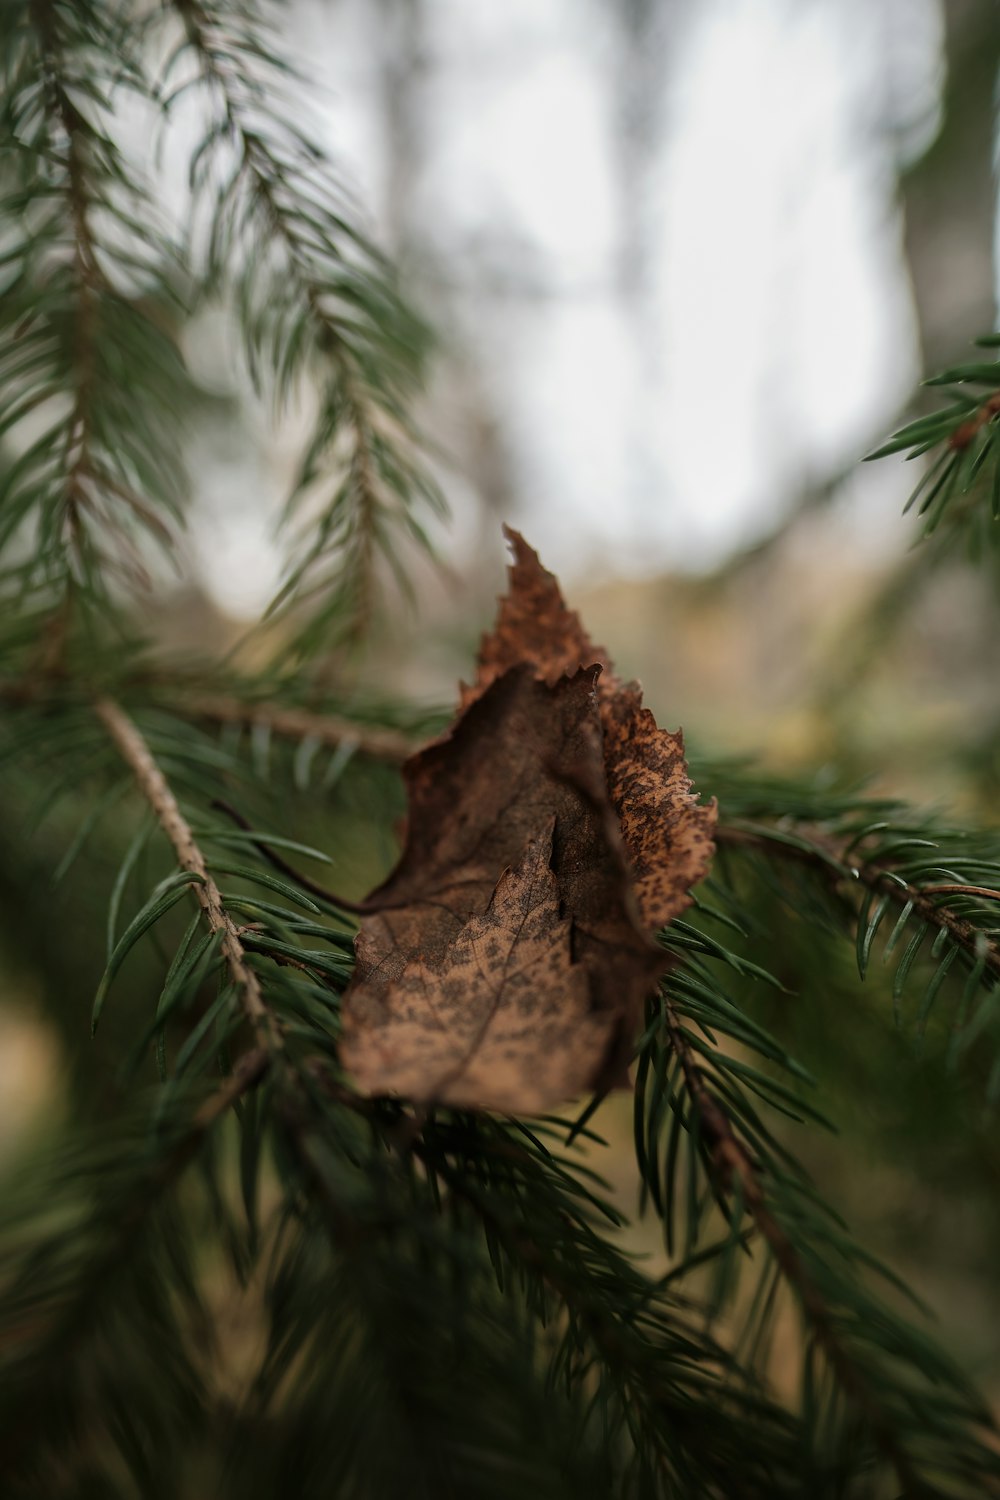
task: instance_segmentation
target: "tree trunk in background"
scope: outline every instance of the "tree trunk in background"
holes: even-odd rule
[[[425,16],[422,0],[378,0],[378,66],[382,109],[385,125],[386,192],[383,207],[384,230],[391,254],[405,263],[408,256],[420,256],[416,215],[412,207],[413,188],[425,160],[425,113],[423,95],[428,63],[425,41]]]
[[[617,0],[614,10],[618,31],[618,47],[612,72],[616,108],[614,148],[618,165],[619,248],[614,272],[619,303],[630,332],[636,375],[635,396],[626,446],[627,462],[619,504],[643,516],[651,494],[662,492],[663,479],[649,441],[658,419],[656,396],[651,395],[659,389],[664,351],[652,304],[656,289],[657,259],[664,251],[653,176],[664,146],[666,112],[670,109],[673,53],[683,27],[694,17],[694,8],[680,0]]]
[[[955,361],[974,337],[994,326],[996,299],[993,252],[996,206],[996,189],[993,166],[995,91],[1000,53],[1000,7],[995,0],[944,0],[947,75],[944,88],[942,130],[927,152],[902,178],[901,189],[905,214],[905,247],[911,273],[925,367],[930,372]]]

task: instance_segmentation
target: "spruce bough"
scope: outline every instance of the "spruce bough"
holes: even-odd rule
[[[31,974],[67,1057],[59,1119],[11,1168],[0,1208],[0,1475],[10,1496],[486,1496],[758,1497],[1000,1495],[1000,1447],[984,1399],[935,1341],[891,1271],[864,1252],[797,1159],[797,1142],[826,1124],[819,1088],[763,1019],[755,996],[794,987],[803,931],[815,957],[853,943],[860,984],[877,956],[893,976],[869,995],[918,1030],[948,1018],[947,1059],[989,1103],[1000,1094],[997,1001],[1000,840],[819,779],[791,782],[705,759],[693,771],[699,792],[718,799],[715,858],[689,909],[671,907],[632,1048],[636,1182],[642,1211],[661,1220],[668,1270],[654,1278],[623,1248],[621,1208],[607,1200],[593,1100],[573,1114],[524,1118],[358,1087],[342,1060],[343,998],[352,982],[357,908],[327,887],[364,884],[400,805],[399,765],[442,724],[338,687],[338,669],[380,609],[380,585],[442,508],[412,417],[431,339],[288,100],[301,86],[279,51],[271,6],[227,0],[163,0],[145,12],[92,0],[8,0],[0,16],[3,129],[0,394],[0,728],[5,949]],[[320,398],[286,514],[287,572],[259,639],[280,643],[280,658],[252,673],[221,660],[177,661],[142,628],[163,555],[176,561],[188,490],[184,434],[202,395],[185,365],[179,335],[193,307],[214,297],[234,312],[252,379],[280,404],[310,385]],[[988,534],[1000,482],[998,367],[977,363],[946,372],[951,404],[901,430],[888,448],[935,452],[918,503],[930,539]],[[149,171],[121,148],[123,101],[134,96],[171,131],[181,101],[192,101],[203,129],[190,154],[193,233],[184,238],[157,216]],[[358,856],[327,883],[308,873],[327,856],[295,835],[313,823]],[[789,1312],[795,1317],[795,1379],[776,1385],[771,1335]],[[760,933],[782,958],[781,987],[755,956]]]

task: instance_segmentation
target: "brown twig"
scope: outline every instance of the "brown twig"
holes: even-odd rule
[[[190,871],[199,877],[193,888],[210,930],[221,935],[221,950],[239,994],[243,1011],[263,1046],[272,1055],[283,1051],[283,1039],[277,1022],[264,1000],[258,976],[250,965],[237,928],[225,908],[220,891],[209,873],[205,859],[180,808],[172,791],[135,724],[113,699],[104,696],[95,703],[95,712],[132,771],[140,790],[152,809],[172,846],[181,869]]]
[[[245,1094],[255,1087],[269,1067],[271,1058],[267,1048],[255,1047],[245,1052],[233,1063],[231,1071],[201,1105],[193,1119],[193,1132],[204,1133]]]
[[[8,707],[15,708],[34,706],[44,699],[46,695],[42,686],[42,678],[37,674],[27,674],[19,678],[0,681],[0,703]],[[42,637],[43,645],[47,644],[48,636],[43,626]]]
[[[1000,948],[973,924],[933,898],[945,894],[961,894],[1000,901],[1000,894],[990,888],[957,884],[914,885],[895,874],[887,864],[850,858],[844,848],[817,830],[796,833],[805,842],[793,844],[770,836],[767,828],[722,824],[716,826],[715,835],[717,845],[754,848],[807,865],[837,883],[859,884],[875,894],[890,897],[902,905],[911,903],[913,911],[929,924],[947,932],[952,941],[975,959],[981,959],[992,976],[1000,980]]]
[[[231,695],[182,696],[171,706],[181,715],[218,723],[238,724],[248,727],[261,726],[282,737],[301,741],[310,738],[330,747],[352,745],[365,754],[394,763],[402,762],[412,754],[416,746],[410,737],[394,729],[362,726],[341,717],[273,704],[248,702]]]
[[[959,894],[1000,902],[1000,891],[987,887],[957,883],[938,883],[920,887],[921,894]]]
[[[982,427],[988,423],[1000,413],[1000,391],[986,398],[971,417],[954,431],[948,441],[948,447],[956,451],[962,451],[970,445]]]
[[[329,985],[328,977],[323,969],[293,956],[282,953],[275,948],[265,933],[259,933],[255,930],[256,924],[249,924],[238,929],[242,939],[253,950],[263,953],[278,966],[292,968],[307,975],[312,980]]]
[[[360,753],[391,764],[401,764],[419,748],[419,742],[405,732],[385,727],[362,725],[341,716],[273,703],[245,700],[234,694],[192,694],[185,688],[183,679],[158,673],[133,679],[137,685],[176,687],[177,697],[171,699],[170,709],[180,717],[189,720],[264,728],[280,738],[298,741],[311,739],[330,748],[350,746]],[[0,702],[13,707],[26,706],[57,697],[66,684],[59,669],[53,669],[17,679],[0,680]]]

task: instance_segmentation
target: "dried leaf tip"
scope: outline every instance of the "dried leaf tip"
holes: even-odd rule
[[[607,651],[590,640],[577,613],[566,608],[558,581],[517,531],[503,528],[513,554],[508,594],[501,600],[497,625],[481,642],[476,683],[463,692],[463,708],[503,671],[520,662],[528,662],[550,687],[563,675],[598,662],[602,668],[597,687],[608,789],[634,872],[637,899],[645,926],[660,929],[690,904],[689,889],[704,877],[714,851],[713,832],[718,817],[715,802],[701,806],[687,774],[682,733],[659,729],[651,712],[643,707],[639,684],[624,684],[616,675]]]

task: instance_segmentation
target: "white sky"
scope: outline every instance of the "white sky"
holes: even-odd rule
[[[514,455],[520,523],[554,569],[641,572],[706,565],[755,534],[807,481],[858,458],[915,383],[917,354],[893,194],[894,153],[908,151],[933,125],[939,79],[939,0],[673,0],[682,18],[664,55],[662,109],[641,211],[649,232],[647,290],[638,309],[622,303],[619,275],[625,227],[615,136],[614,0],[428,0],[422,168],[410,187],[410,213],[445,274],[466,287],[453,309]],[[382,127],[366,28],[378,6],[302,0],[294,39],[327,86],[331,148],[376,209],[385,184]],[[276,566],[268,513],[248,502],[250,472],[231,465],[224,478],[240,569],[205,562],[209,582],[227,607],[254,612],[273,587]],[[556,295],[486,295],[485,276],[503,267],[526,271]],[[266,466],[279,489],[292,432],[243,460]],[[896,508],[892,482],[874,477],[871,503]],[[459,506],[456,546],[475,533]]]

